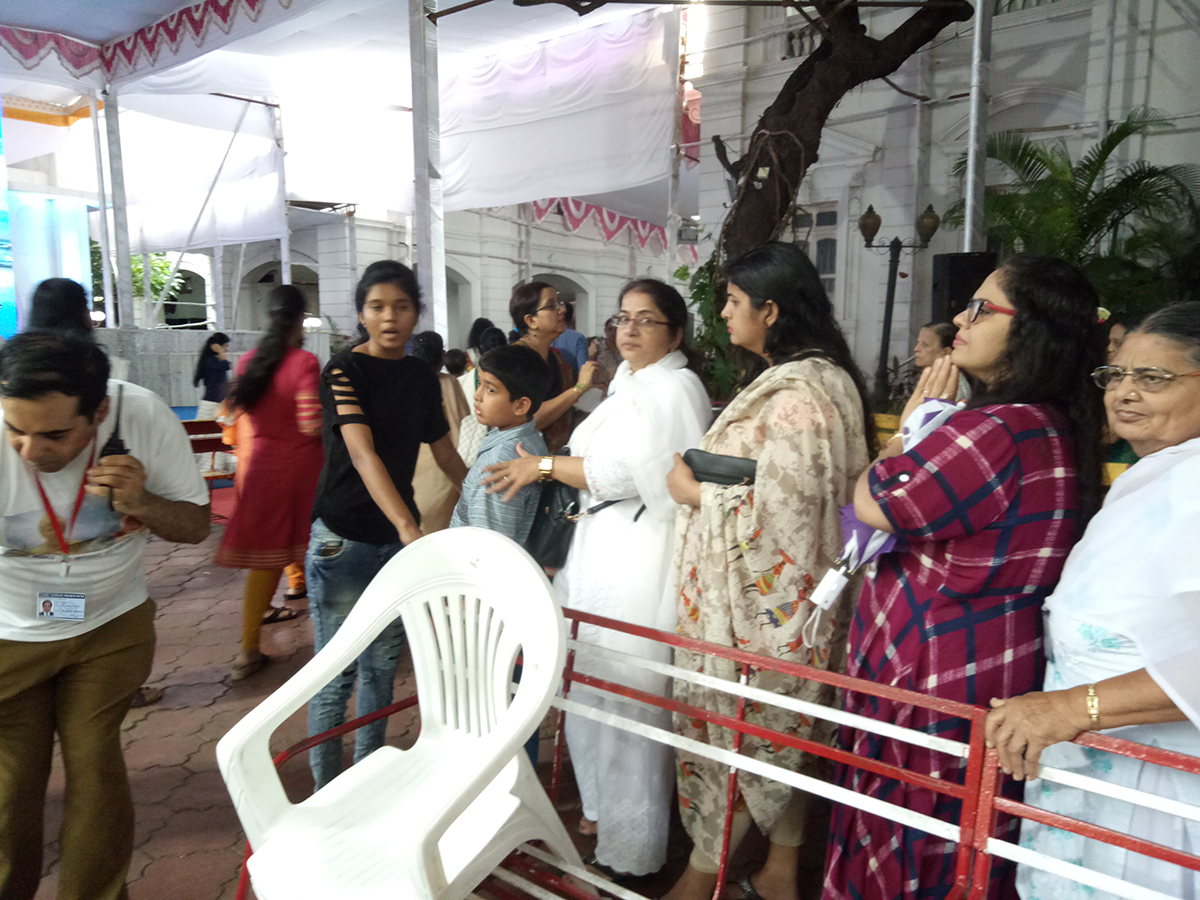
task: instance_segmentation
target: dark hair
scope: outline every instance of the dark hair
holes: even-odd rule
[[[466,345],[468,349],[475,349],[479,348],[481,338],[485,331],[495,327],[493,322],[489,319],[484,317],[480,317],[475,319],[470,328],[468,333]]]
[[[1191,356],[1195,365],[1200,366],[1200,301],[1186,301],[1168,305],[1149,315],[1135,330],[1139,333],[1156,335],[1173,341],[1183,346]]]
[[[567,327],[574,330],[576,326],[575,317],[575,302],[568,302],[564,304],[564,320]]]
[[[93,326],[90,316],[90,303],[84,287],[71,279],[56,277],[44,280],[38,284],[32,295],[24,331],[50,331],[73,334],[90,339]]]
[[[228,398],[230,406],[248,411],[253,409],[269,390],[274,376],[290,347],[290,339],[297,327],[301,326],[306,315],[306,301],[300,290],[293,285],[279,285],[271,290],[269,297],[271,306],[270,321],[266,334],[258,343],[256,351],[239,378],[234,381],[229,391]]]
[[[530,420],[540,407],[549,388],[550,380],[546,363],[536,351],[527,346],[513,344],[496,347],[480,356],[479,369],[492,375],[500,381],[508,392],[510,401],[514,402],[527,396],[532,403],[528,414]]]
[[[444,348],[444,341],[436,331],[425,331],[411,336],[411,355],[425,363],[436,373],[440,372],[443,364]]]
[[[699,375],[703,373],[703,360],[688,344],[686,333],[688,311],[686,302],[677,289],[657,279],[644,278],[632,281],[626,284],[621,290],[618,297],[618,305],[622,302],[625,296],[632,292],[644,294],[652,300],[660,313],[666,318],[669,329],[680,337],[679,350],[683,352],[687,359],[687,367]]]
[[[399,288],[410,298],[419,317],[423,309],[420,289],[415,274],[408,266],[393,260],[380,260],[370,264],[365,270],[355,289],[355,302],[356,312],[361,314],[364,308],[367,296],[372,288],[380,284],[391,284]],[[370,338],[360,321],[358,325],[359,344],[366,342]]]
[[[28,331],[12,337],[0,351],[0,396],[34,401],[52,393],[60,393],[77,398],[77,413],[91,420],[106,396],[110,367],[108,357],[93,339],[65,331]]]
[[[924,330],[928,329],[934,332],[941,344],[942,349],[950,348],[959,329],[953,323],[947,322],[930,322],[922,326],[920,330]]]
[[[198,385],[203,377],[204,364],[207,359],[217,356],[216,346],[229,344],[230,340],[229,336],[222,332],[215,332],[207,338],[201,351],[194,371],[193,386]]]
[[[865,437],[869,451],[873,453],[876,447],[876,433],[874,417],[865,381],[852,355],[816,269],[805,253],[790,243],[772,241],[748,251],[725,265],[725,279],[746,293],[754,309],[760,310],[768,300],[773,301],[778,309],[777,319],[767,332],[764,348],[773,365],[815,357],[824,358],[845,371],[853,381],[861,402]]]
[[[549,289],[554,290],[553,285],[542,281],[532,281],[515,288],[509,303],[509,309],[513,324],[513,340],[523,336],[528,332],[528,326],[525,322],[525,316],[536,316],[541,300],[541,295],[544,290]]]
[[[997,377],[992,385],[983,385],[971,378],[974,391],[967,408],[977,408],[988,405],[1020,403],[1052,405],[1066,418],[1076,449],[1080,487],[1080,532],[1099,508],[1102,497],[1101,474],[1101,437],[1105,420],[1102,397],[1090,378],[1091,372],[1106,361],[1104,336],[1097,323],[1098,295],[1080,270],[1061,259],[1023,252],[1005,260],[996,271],[999,285],[1015,311],[1004,348],[994,367]]]
[[[503,346],[508,343],[506,334],[499,328],[493,326],[485,330],[480,338],[479,349],[481,355],[497,347]]]
[[[444,364],[448,372],[455,377],[461,376],[466,370],[467,359],[466,355],[462,350],[456,349],[450,349],[445,352],[444,357]]]
[[[1143,317],[1139,314],[1124,312],[1117,312],[1110,315],[1105,324],[1109,332],[1115,325],[1120,325],[1125,328],[1128,333],[1138,329],[1143,321]]]

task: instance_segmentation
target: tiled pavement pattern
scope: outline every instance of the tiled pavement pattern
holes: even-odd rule
[[[240,645],[243,571],[217,568],[210,563],[223,529],[215,524],[211,536],[201,545],[179,545],[151,539],[146,558],[149,594],[157,602],[157,647],[151,683],[165,689],[163,698],[152,706],[131,710],[124,724],[123,744],[136,808],[136,835],[129,880],[130,900],[230,900],[234,899],[245,840],[214,760],[216,742],[236,722],[312,657],[312,631],[308,616],[263,627],[261,648],[272,660],[263,670],[243,682],[231,684],[227,677]],[[47,796],[45,873],[36,900],[53,900],[56,894],[57,834],[61,816],[63,779],[57,752]],[[690,845],[676,820],[670,860],[661,875],[630,886],[652,898],[664,893],[684,866]],[[559,807],[584,856],[595,846],[576,832],[580,809],[569,767],[564,771],[564,795]],[[285,765],[282,775],[290,796],[297,800],[311,793],[312,781],[302,756]],[[404,747],[417,738],[416,710],[393,716],[388,729],[388,741]],[[275,753],[306,736],[303,708],[282,725],[271,742]],[[543,728],[540,773],[548,782],[552,735],[552,715]],[[410,663],[404,659],[397,678],[397,699],[415,691]],[[739,857],[760,856],[764,842],[748,838]],[[819,879],[818,862],[809,873]]]

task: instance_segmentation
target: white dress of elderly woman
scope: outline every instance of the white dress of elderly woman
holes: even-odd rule
[[[671,562],[676,508],[665,481],[676,453],[698,446],[711,419],[710,401],[698,376],[691,370],[681,345],[687,306],[677,291],[660,282],[648,279],[633,282],[622,291],[616,343],[624,359],[611,383],[608,398],[571,434],[570,457],[553,457],[553,478],[579,488],[582,509],[609,501],[620,501],[578,522],[567,562],[554,581],[567,607],[643,626],[674,631],[675,621]],[[583,805],[582,832],[598,834],[595,861],[620,873],[645,876],[665,864],[670,810],[674,797],[673,748],[576,715],[567,715],[566,738]],[[669,690],[668,679],[622,663],[606,662],[579,652],[575,661],[577,671],[666,696]],[[569,699],[670,731],[670,712],[604,695],[573,685]],[[583,624],[579,640],[669,664],[670,647]],[[538,458],[528,457],[491,467],[490,483],[516,490],[536,478]]]
[[[1102,507],[1067,560],[1060,583],[1045,605],[1047,671],[1043,691],[997,702],[988,722],[988,737],[999,753],[1002,768],[1016,777],[1033,779],[1025,792],[1027,804],[1195,854],[1200,851],[1200,823],[1036,777],[1042,765],[1200,806],[1200,777],[1066,742],[1081,731],[1098,731],[1136,742],[1200,757],[1200,560],[1195,549],[1200,527],[1200,376],[1200,340],[1200,303],[1184,303],[1159,311],[1128,337],[1110,365],[1096,371],[1096,381],[1104,386],[1110,429],[1129,442],[1141,459],[1115,481]],[[1027,820],[1022,823],[1021,844],[1026,848],[1178,898],[1200,897],[1200,873]],[[1018,871],[1017,888],[1023,900],[1101,900],[1114,895],[1024,864]]]

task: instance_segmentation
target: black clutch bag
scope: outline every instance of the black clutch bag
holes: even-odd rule
[[[683,455],[683,460],[691,469],[696,479],[701,482],[725,485],[754,484],[756,469],[756,461],[752,459],[712,453],[696,449],[689,449]]]

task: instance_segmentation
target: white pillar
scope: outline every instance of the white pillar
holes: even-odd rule
[[[118,102],[116,93],[110,85],[104,92],[105,118],[109,155],[110,180],[112,191],[113,218],[118,300],[120,327],[130,329],[135,327],[134,318],[133,289],[127,209],[118,116]]]
[[[104,168],[104,159],[100,131],[98,98],[94,95],[89,97],[89,114],[92,121],[97,183],[97,204],[99,211],[99,241],[101,252],[103,292],[106,327],[112,328],[117,326],[112,267],[110,235],[108,225],[108,201]]]
[[[223,250],[221,245],[213,246],[213,257],[210,281],[212,287],[213,305],[213,317],[216,330],[223,331],[225,324],[225,312]]]
[[[444,337],[448,337],[448,315],[446,289],[443,196],[440,169],[440,112],[438,88],[438,47],[436,26],[427,16],[437,9],[435,0],[409,0],[410,53],[412,72],[414,160],[415,166],[415,237],[418,281],[428,310],[418,327],[433,329]]]
[[[284,230],[280,240],[281,284],[292,284],[290,242],[290,224],[288,220],[288,213],[286,179],[286,156],[283,152],[284,146],[281,111],[277,104],[274,108],[275,136],[276,142],[281,152],[281,166],[280,171],[281,191],[283,199]]]
[[[233,276],[231,284],[232,295],[231,314],[231,326],[233,330],[239,330],[239,305],[241,289],[241,283],[244,267],[246,244],[242,243],[239,247],[237,260],[233,272]]]
[[[984,196],[986,173],[986,151],[988,111],[990,100],[991,29],[994,3],[990,0],[974,0],[974,25],[970,90],[970,105],[967,168],[965,190],[964,252],[981,252],[987,247],[984,226]]]

